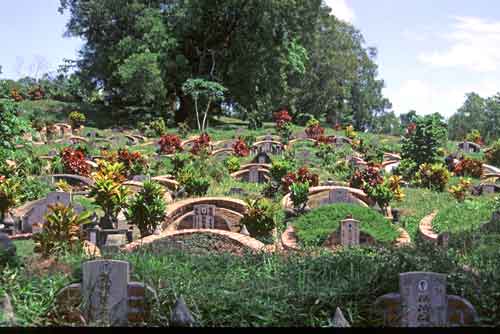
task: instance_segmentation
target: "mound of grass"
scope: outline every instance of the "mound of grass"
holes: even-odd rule
[[[487,200],[483,199],[481,200],[467,200],[462,203],[455,203],[440,211],[433,221],[432,223],[433,229],[437,232],[459,232],[476,228],[490,219],[494,207],[494,203],[492,199]]]
[[[353,219],[361,221],[361,231],[367,233],[373,237],[378,241],[384,243],[393,241],[400,235],[396,229],[384,216],[372,209],[352,204],[335,204],[320,207],[296,219],[293,224],[296,230],[299,241],[306,246],[321,246],[332,232],[339,228],[340,221],[344,219],[351,213]]]

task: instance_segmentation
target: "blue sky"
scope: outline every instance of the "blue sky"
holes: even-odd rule
[[[377,62],[380,67],[380,76],[387,83],[383,93],[393,102],[393,108],[398,114],[414,108],[420,114],[439,112],[448,117],[464,102],[466,92],[474,91],[483,96],[491,96],[500,90],[500,3],[492,0],[325,0],[337,17],[352,23],[361,30],[369,46],[375,46],[378,50]],[[35,75],[39,66],[38,74],[55,69],[65,58],[74,59],[82,43],[80,39],[62,38],[68,17],[57,12],[59,0],[17,0],[13,2],[4,0],[0,6],[0,63],[3,67],[2,78],[17,78],[27,75]]]

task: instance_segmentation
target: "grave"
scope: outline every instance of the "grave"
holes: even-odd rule
[[[268,154],[264,152],[259,152],[256,156],[252,161],[252,163],[264,164],[268,164],[272,163],[272,161]]]
[[[322,205],[332,204],[337,203],[357,203],[356,201],[346,188],[344,189],[340,188],[338,189],[334,189],[329,191],[327,199],[323,199],[320,203]]]
[[[98,226],[87,229],[88,240],[95,245],[100,248],[114,248],[122,246],[133,241],[133,230],[129,229],[102,229]]]
[[[257,167],[252,167],[249,169],[248,176],[248,182],[253,183],[260,183],[259,170],[259,168]]]
[[[446,294],[446,275],[432,272],[409,272],[399,274],[399,279],[400,293],[389,293],[378,298],[375,303],[376,309],[382,311],[385,326],[420,327],[472,326],[477,320],[477,314],[474,308],[468,301],[461,297]]]
[[[245,190],[241,188],[232,188],[228,191],[227,195],[229,196],[234,195],[243,196],[247,196],[247,194]]]
[[[458,144],[458,148],[463,151],[463,152],[468,153],[480,152],[480,147],[479,145],[472,142],[466,141],[465,141]]]
[[[143,321],[149,316],[149,301],[156,298],[156,294],[150,287],[138,282],[130,282],[130,267],[129,262],[112,260],[85,261],[82,265],[83,278],[82,283],[72,284],[64,288],[57,294],[55,304],[57,313],[71,319],[78,319],[78,308],[87,322],[115,326],[122,326],[132,323],[138,323]]]
[[[48,194],[46,198],[40,201],[29,211],[22,217],[21,224],[21,228],[22,232],[27,233],[37,233],[33,230],[33,226],[39,226],[39,227],[43,226],[44,217],[47,213],[49,209],[49,205],[53,205],[57,203],[60,203],[66,206],[70,205],[72,201],[71,194],[64,192],[53,192]],[[84,209],[79,205],[74,207],[76,212],[79,213]]]
[[[358,246],[360,243],[360,222],[353,219],[349,218],[344,220],[340,224],[340,229],[341,243],[343,247]]]
[[[193,208],[194,213],[193,220],[193,229],[214,229],[216,205],[195,205]]]

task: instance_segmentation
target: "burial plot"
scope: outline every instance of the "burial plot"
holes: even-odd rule
[[[472,142],[465,141],[460,143],[459,142],[458,147],[459,149],[466,153],[471,153],[480,152],[480,147],[479,145]]]
[[[53,192],[49,193],[45,199],[37,203],[27,214],[23,216],[22,221],[22,231],[28,233],[30,232],[35,233],[40,232],[39,228],[43,225],[44,217],[47,213],[49,209],[49,205],[53,205],[57,203],[60,203],[68,207],[71,203],[71,194],[64,192]],[[81,211],[81,206],[77,210]]]
[[[252,163],[264,164],[268,164],[272,163],[272,161],[268,154],[264,152],[259,152],[256,156],[252,161]]]
[[[477,320],[477,314],[474,308],[468,301],[461,297],[446,294],[446,275],[430,272],[409,272],[399,274],[400,293],[389,293],[378,298],[375,303],[377,311],[381,310],[383,315],[385,326],[416,327],[435,327],[458,326],[469,326],[474,324]]]
[[[56,296],[56,307],[57,313],[70,318],[75,318],[75,310],[81,307],[83,315],[87,322],[115,326],[122,326],[131,323],[144,321],[149,312],[147,297],[156,297],[154,290],[144,284],[136,282],[130,282],[129,263],[124,261],[108,260],[96,260],[82,263],[83,279],[81,284],[72,284],[62,289]]]
[[[193,228],[198,229],[213,229],[215,221],[215,215],[216,205],[195,205],[193,208],[194,213],[193,222]]]

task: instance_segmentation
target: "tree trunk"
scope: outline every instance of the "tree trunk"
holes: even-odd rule
[[[194,111],[194,102],[192,98],[190,96],[186,95],[182,95],[178,98],[180,98],[180,106],[178,110],[176,110],[175,115],[175,122],[178,123],[189,121],[189,119],[193,117],[192,116]]]

